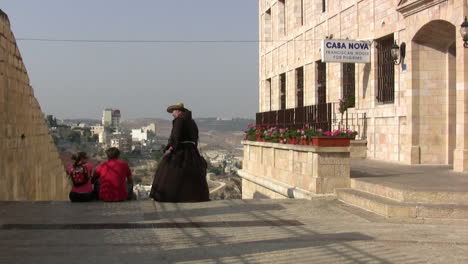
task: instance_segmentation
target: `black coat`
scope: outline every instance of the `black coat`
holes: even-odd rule
[[[170,154],[165,155],[162,159],[156,171],[150,195],[154,200],[162,202],[194,202],[209,201],[209,191],[206,179],[206,173],[207,165],[205,160],[200,154],[198,150],[198,127],[193,119],[190,111],[186,111],[177,118],[173,120],[173,126],[168,143],[164,151],[172,147],[173,149]]]

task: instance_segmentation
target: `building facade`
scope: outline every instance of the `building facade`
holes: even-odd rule
[[[102,125],[105,127],[110,127],[112,123],[112,116],[113,110],[111,109],[105,109],[103,112],[102,121]]]
[[[460,0],[259,0],[260,43],[259,64],[259,113],[329,103],[337,103],[341,99],[353,99],[347,114],[365,114],[365,126],[360,126],[361,137],[367,139],[367,158],[413,164],[453,164],[455,171],[468,171],[468,109],[468,93],[467,50],[459,33],[460,26],[468,12],[468,1]],[[367,40],[371,45],[371,63],[325,63],[321,61],[321,42],[326,39],[345,40]],[[391,50],[394,44],[406,47],[406,52],[395,62],[391,55]]]

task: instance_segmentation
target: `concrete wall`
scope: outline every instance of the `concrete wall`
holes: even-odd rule
[[[20,201],[25,200],[66,200],[70,189],[61,160],[49,134],[38,102],[34,96],[34,92],[30,84],[26,69],[24,65],[13,34],[10,29],[10,25],[7,15],[0,10],[0,200]]]

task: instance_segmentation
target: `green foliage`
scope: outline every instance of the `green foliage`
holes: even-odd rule
[[[312,137],[321,136],[333,136],[348,137],[353,138],[358,134],[357,131],[345,130],[323,131],[320,129],[311,128],[307,123],[303,128],[299,129],[295,129],[272,127],[264,125],[256,125],[250,124],[245,131],[245,139],[253,141],[262,141],[266,142],[283,143],[290,142],[291,139],[293,143],[294,142],[301,142],[310,141]]]
[[[154,140],[156,138],[156,134],[154,132],[150,130],[150,131],[147,132],[148,141],[149,140]]]
[[[164,155],[162,152],[163,151],[153,151],[151,154],[152,159],[158,162],[160,162],[162,159]]]
[[[87,139],[92,137],[91,131],[90,128],[85,128],[83,134],[84,137],[87,138]]]
[[[81,137],[80,133],[75,131],[71,131],[71,133],[67,136],[67,140],[72,143],[80,144],[81,142]]]
[[[128,154],[122,153],[121,154],[119,159],[128,163],[130,162],[130,158]]]
[[[223,170],[221,166],[214,166],[207,158],[206,162],[207,160],[207,172],[210,173],[214,173],[215,175],[219,175],[223,173]]]
[[[353,96],[349,96],[346,98],[340,99],[339,104],[339,112],[342,114],[349,108],[354,106],[355,104],[355,97]]]

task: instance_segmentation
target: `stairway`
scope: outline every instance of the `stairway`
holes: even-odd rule
[[[351,180],[351,188],[336,189],[337,198],[343,202],[386,217],[424,218],[449,219],[468,219],[468,192],[445,191],[429,190],[416,190],[394,185],[368,181],[364,178],[355,178]]]

